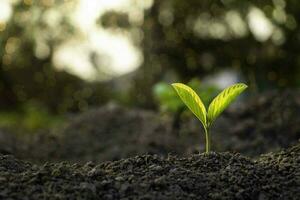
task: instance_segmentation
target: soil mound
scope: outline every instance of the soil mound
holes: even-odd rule
[[[92,161],[97,162],[117,160],[143,154],[156,154],[166,156],[170,153],[181,156],[185,156],[204,151],[205,142],[203,130],[198,120],[192,115],[182,115],[179,126],[174,128],[173,115],[163,116],[153,111],[147,111],[139,109],[130,109],[110,104],[100,108],[94,109],[82,114],[76,115],[64,126],[24,138],[17,137],[4,131],[0,131],[0,153],[7,154],[12,154],[18,158],[40,163],[48,161],[60,161],[83,162]],[[216,151],[235,151],[247,156],[256,157],[263,153],[278,151],[296,143],[300,137],[300,92],[276,92],[263,93],[256,97],[251,98],[239,105],[233,106],[222,114],[212,128],[212,149]]]
[[[204,132],[199,122],[195,117],[191,115],[187,118],[183,115],[179,128],[173,126],[172,116],[162,116],[154,112],[142,110],[132,110],[117,106],[107,106],[85,113],[72,120],[60,134],[62,143],[60,152],[65,152],[60,156],[64,159],[68,159],[73,156],[73,160],[80,158],[85,161],[91,160],[95,161],[116,160],[146,153],[153,154],[166,155],[171,152],[174,154],[186,156],[198,152],[203,152],[205,147]],[[216,151],[234,151],[249,156],[258,156],[264,153],[278,151],[283,148],[296,144],[300,137],[300,93],[287,91],[281,92],[273,91],[251,98],[247,101],[228,110],[217,121],[212,130],[212,148]]]
[[[61,163],[47,163],[41,166],[33,165],[17,160],[9,156],[0,156],[0,199],[121,199],[229,199],[300,199],[300,144],[282,152],[265,155],[255,161],[238,154],[226,153],[214,153],[195,155],[183,158],[171,156],[164,158],[154,155],[143,155],[112,162],[107,162],[97,165],[90,163],[84,165]]]
[[[233,121],[238,121],[240,117],[244,120],[240,127],[236,127],[233,129],[233,133],[238,136],[240,141],[242,141],[241,145],[248,149],[254,148],[259,149],[258,153],[264,153],[278,150],[295,144],[300,137],[300,93],[295,93],[292,91],[280,92],[282,93],[273,92],[266,95],[262,95],[258,99],[247,104],[246,108],[239,114],[232,113],[232,117]]]
[[[280,92],[276,91],[272,91],[250,98],[241,104],[231,107],[222,114],[220,118],[217,120],[212,128],[212,138],[213,148],[217,151],[233,151],[238,152],[244,155],[256,157],[264,153],[278,151],[283,148],[296,144],[300,137],[300,92],[292,91],[286,91]],[[203,135],[201,128],[198,124],[199,122],[195,119],[184,119],[182,123],[180,131],[182,135],[187,134],[192,136],[195,135]],[[203,137],[197,141],[203,140]]]

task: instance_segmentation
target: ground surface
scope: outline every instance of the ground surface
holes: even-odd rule
[[[38,166],[18,160],[11,156],[0,156],[0,199],[126,199],[223,199],[300,199],[300,194],[300,144],[279,153],[271,153],[261,157],[256,162],[238,154],[226,153],[213,153],[196,155],[180,158],[171,156],[164,158],[149,155],[139,156],[112,162],[107,162],[97,165],[90,163],[84,165],[61,163],[49,163]]]
[[[18,158],[36,162],[57,161],[85,162],[90,161],[100,162],[109,160],[111,161],[143,154],[157,154],[166,156],[170,153],[185,156],[204,151],[204,133],[198,120],[188,112],[183,114],[178,124],[174,126],[172,115],[163,115],[150,111],[135,109],[128,109],[114,105],[107,105],[73,117],[62,127],[21,138],[4,130],[0,132],[0,153],[7,154],[12,154]],[[274,152],[297,143],[300,137],[300,92],[271,92],[254,97],[228,109],[215,123],[212,131],[212,149],[219,152],[229,151],[240,153],[247,156],[256,157],[263,153]]]
[[[261,200],[276,199],[300,199],[300,93],[292,93],[287,91],[282,93],[274,92],[264,94],[253,98],[226,111],[216,123],[212,131],[213,149],[220,153],[198,154],[204,150],[204,136],[199,122],[192,116],[184,114],[176,124],[170,115],[161,115],[155,112],[136,109],[132,110],[113,105],[107,105],[73,117],[64,126],[25,137],[10,133],[9,130],[0,130],[0,199],[135,199],[257,199]],[[232,153],[221,153],[225,151]]]

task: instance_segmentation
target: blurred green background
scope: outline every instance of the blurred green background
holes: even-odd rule
[[[175,82],[191,83],[208,97],[207,101],[221,89],[235,82],[242,81],[249,84],[251,92],[256,93],[272,89],[299,88],[300,84],[300,31],[299,27],[300,17],[300,1],[270,0],[263,1],[217,0],[99,0],[95,1],[79,0],[0,0],[0,126],[11,127],[21,127],[31,131],[61,123],[68,114],[83,111],[113,101],[125,106],[176,111],[179,106],[172,96],[168,83]]]

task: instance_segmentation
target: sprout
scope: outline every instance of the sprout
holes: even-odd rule
[[[226,88],[216,97],[213,100],[210,104],[207,111],[202,101],[195,91],[187,85],[180,83],[173,83],[172,85],[181,99],[185,104],[200,121],[204,127],[206,140],[206,152],[210,152],[210,133],[209,131],[212,124],[215,120],[230,104],[230,103],[234,101],[238,95],[242,93],[248,86],[242,83],[235,84]]]

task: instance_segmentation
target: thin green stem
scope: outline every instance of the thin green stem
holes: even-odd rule
[[[210,137],[209,128],[205,127],[204,129],[205,131],[206,145],[206,153],[210,152],[211,144],[210,145],[211,140]]]

